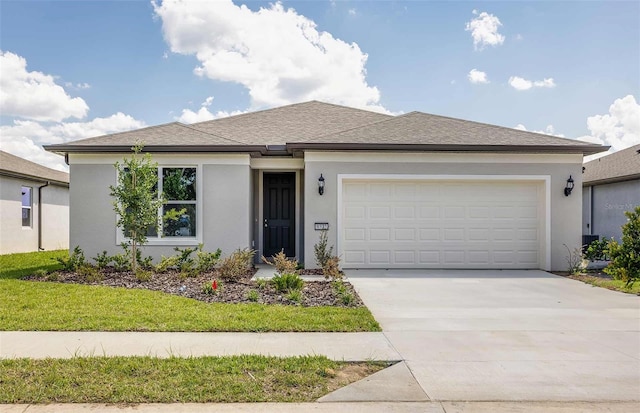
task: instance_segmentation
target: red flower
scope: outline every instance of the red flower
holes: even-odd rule
[[[213,280],[212,285],[213,290],[216,291],[218,287],[217,282],[216,280]]]

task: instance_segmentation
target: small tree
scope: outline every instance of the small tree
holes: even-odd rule
[[[609,244],[608,251],[611,260],[610,265],[603,270],[607,273],[611,275],[616,279],[626,281],[627,287],[640,279],[640,206],[637,206],[634,211],[630,211],[624,212],[629,221],[622,226],[622,245],[613,239]]]
[[[114,166],[118,173],[117,186],[109,186],[111,192],[110,195],[115,198],[113,205],[118,218],[117,224],[130,240],[131,250],[131,268],[135,273],[137,261],[137,247],[147,242],[147,232],[151,227],[158,231],[160,225],[158,210],[165,202],[164,198],[158,194],[158,179],[157,172],[158,164],[152,161],[150,154],[140,155],[143,145],[138,145],[132,148],[133,153],[130,158],[124,158],[122,163],[116,162]]]
[[[321,230],[319,240],[314,246],[314,250],[315,258],[316,262],[319,267],[324,268],[329,260],[333,255],[333,246],[328,247],[328,230]]]

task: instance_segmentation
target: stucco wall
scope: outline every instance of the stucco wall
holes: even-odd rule
[[[158,157],[158,161],[161,166],[166,165],[197,166],[198,210],[197,239],[173,238],[162,238],[150,241],[143,249],[143,255],[151,255],[157,260],[163,255],[167,256],[175,254],[174,247],[197,246],[199,241],[204,242],[204,250],[211,251],[221,247],[225,256],[237,248],[250,246],[250,223],[251,203],[250,170],[248,160],[234,160],[220,164],[213,164],[215,160],[207,161],[206,156],[196,156],[192,158],[184,157],[179,161],[172,161],[170,157]],[[71,176],[71,206],[70,243],[72,247],[78,245],[83,249],[86,257],[93,257],[105,250],[111,255],[122,251],[118,243],[122,238],[118,236],[115,213],[113,209],[113,199],[109,194],[109,185],[115,185],[116,175],[114,167],[115,156],[94,157],[86,156],[71,157],[70,172]]]
[[[601,239],[614,237],[619,240],[622,235],[621,226],[628,222],[624,212],[632,210],[640,204],[640,180],[629,181],[600,185],[591,187],[593,192],[592,203],[593,212],[592,233],[595,235],[599,235]],[[588,191],[588,187],[583,190]]]
[[[486,158],[476,155],[458,155],[446,163],[436,161],[433,154],[425,154],[424,158],[413,156],[404,158],[395,156],[381,162],[381,155],[370,154],[371,159],[367,160],[367,155],[361,155],[341,158],[339,154],[326,154],[326,157],[335,156],[337,161],[316,160],[308,156],[305,160],[305,265],[309,269],[315,267],[313,248],[319,235],[313,228],[314,222],[328,222],[330,226],[329,236],[331,244],[336,245],[338,237],[337,228],[337,174],[413,174],[436,175],[545,175],[550,177],[551,208],[550,214],[551,238],[551,270],[565,270],[567,252],[564,243],[572,249],[581,246],[582,185],[581,178],[582,157],[574,155],[570,156],[542,155],[524,157],[521,163],[515,155],[504,155],[504,163],[500,162],[501,157]],[[575,187],[571,196],[565,197],[563,190],[569,175],[573,176]],[[325,192],[323,196],[319,196],[317,180],[322,172],[325,179]],[[543,163],[547,158],[550,163]]]
[[[0,176],[0,254],[36,251],[38,250],[38,187],[42,186],[45,182],[37,182],[26,179],[20,179]],[[68,248],[69,188],[51,185],[42,189],[43,202],[42,207],[42,248],[48,250]],[[21,210],[22,212],[21,190],[22,186],[32,187],[32,227],[22,227]]]
[[[42,189],[42,248],[46,250],[69,249],[69,188],[51,185]],[[37,196],[37,188],[35,191]]]

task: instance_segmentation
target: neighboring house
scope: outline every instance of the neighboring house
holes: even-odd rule
[[[104,250],[115,253],[124,239],[117,227],[108,187],[117,181],[113,164],[131,152],[131,147],[139,141],[159,164],[159,186],[170,200],[164,209],[186,209],[182,219],[160,230],[161,235],[150,236],[144,253],[158,257],[175,253],[172,248],[204,243],[207,250],[222,249],[225,254],[242,247],[251,247],[267,257],[283,249],[288,255],[297,257],[308,268],[315,267],[314,248],[322,228],[329,227],[329,239],[345,268],[497,268],[566,269],[566,245],[578,247],[581,243],[581,172],[583,156],[607,150],[603,146],[508,128],[415,112],[393,116],[313,101],[189,125],[174,123],[44,147],[50,151],[68,156],[71,178],[71,246],[80,245],[90,257]],[[565,196],[564,191],[571,176],[576,184],[572,195]]]
[[[622,235],[621,226],[627,222],[624,212],[629,211],[640,205],[640,144],[631,147],[594,160],[584,164],[583,175],[583,234],[598,236],[602,238],[613,238],[620,240]]]
[[[69,245],[69,174],[51,169],[5,152],[0,151],[0,254],[46,250],[67,249]]]

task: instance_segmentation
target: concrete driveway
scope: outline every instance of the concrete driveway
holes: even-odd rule
[[[345,273],[381,325],[389,341],[403,357],[419,384],[432,400],[451,401],[527,400],[534,401],[640,401],[640,297],[602,289],[540,271],[380,270],[352,270]]]

